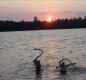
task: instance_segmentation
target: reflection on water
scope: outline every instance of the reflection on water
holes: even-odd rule
[[[67,29],[63,30],[57,30],[33,31],[8,32],[6,32],[0,33],[0,80],[85,80],[86,78],[86,53],[86,33],[85,29],[70,29],[66,30]],[[76,66],[78,69],[74,71],[71,70],[74,68],[70,68],[67,74],[67,75],[64,76],[59,74],[59,70],[56,69],[56,66],[59,66],[58,62],[63,58],[66,58],[72,61],[73,62],[77,63]],[[33,61],[35,58],[35,57],[39,55],[40,53],[39,51],[35,51],[32,49],[37,48],[44,50],[43,51],[43,55],[38,59],[41,61],[42,69],[43,70],[41,74],[42,75],[36,75],[35,72],[35,67]]]

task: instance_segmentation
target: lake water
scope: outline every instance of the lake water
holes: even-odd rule
[[[86,29],[64,29],[62,30],[50,30],[28,31],[10,32],[1,32],[0,35],[0,80],[86,80]],[[67,75],[60,75],[59,70],[56,69],[56,66],[60,65],[58,63],[62,58],[66,58],[68,59],[72,62],[75,62],[78,69],[76,70],[72,70],[75,69],[71,66],[69,71],[68,71]],[[33,61],[37,55],[38,56],[40,53],[40,51],[34,50],[34,48],[38,48],[43,50],[43,54],[39,59],[41,62],[42,67],[42,71],[41,75],[37,77],[35,74],[35,67]]]

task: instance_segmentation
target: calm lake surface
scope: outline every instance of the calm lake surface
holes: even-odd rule
[[[44,30],[36,31],[28,31],[10,32],[1,32],[0,35],[0,80],[86,80],[86,29],[65,29],[61,30]],[[64,76],[60,75],[59,70],[56,69],[56,66],[59,66],[58,62],[63,58],[67,58],[68,59],[72,62],[74,62],[77,64],[75,65],[78,69],[77,70],[73,70],[74,68],[75,67],[71,66],[67,74],[67,75]],[[42,71],[41,75],[37,77],[35,74],[35,67],[33,61],[37,55],[38,56],[40,53],[40,51],[34,50],[34,48],[38,48],[43,50],[44,53],[43,54],[39,59],[41,62],[42,67]]]

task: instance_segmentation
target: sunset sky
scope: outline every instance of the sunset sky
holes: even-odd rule
[[[80,16],[82,17],[86,15],[86,0],[0,0],[0,20],[14,20],[18,21],[19,20],[23,20],[21,19],[28,21],[26,20],[30,21],[33,20],[34,16],[35,16],[39,17],[37,18],[41,20],[45,20],[49,17],[52,17],[54,20],[60,18],[70,18],[75,16],[76,17]]]

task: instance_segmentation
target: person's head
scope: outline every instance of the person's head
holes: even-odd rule
[[[40,62],[41,61],[37,60],[37,64],[40,64]]]
[[[38,59],[38,64],[40,64],[40,61]]]
[[[62,62],[62,66],[65,66],[65,64],[66,63]]]

